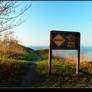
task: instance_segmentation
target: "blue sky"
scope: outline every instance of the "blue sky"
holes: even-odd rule
[[[29,3],[32,3],[32,7],[27,11],[26,12],[22,17],[22,19],[26,20],[25,23],[15,29],[14,29],[16,33],[18,40],[20,40],[20,43],[26,46],[45,46],[49,45],[49,31],[53,30],[70,31],[77,31],[81,33],[81,45],[84,46],[92,46],[92,1],[29,1]],[[23,2],[22,0],[21,4]]]

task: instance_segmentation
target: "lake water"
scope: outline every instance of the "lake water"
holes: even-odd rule
[[[81,55],[84,55],[85,56],[85,54],[88,55],[88,60],[92,61],[92,47],[90,46],[89,48],[88,46],[82,47],[80,48],[80,51],[81,51]],[[64,57],[65,52],[68,51],[69,56],[70,54],[75,54],[77,56],[77,51],[76,50],[56,50],[55,51],[53,50],[54,53],[55,53],[56,56],[59,51],[59,54],[62,53],[62,57]],[[43,48],[50,48],[48,46],[30,46],[30,48],[34,49],[34,50],[38,50]],[[63,52],[63,53],[62,53]]]

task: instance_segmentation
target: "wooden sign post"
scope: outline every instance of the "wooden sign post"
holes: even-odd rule
[[[79,32],[75,32],[63,31],[56,31],[52,30],[54,31],[50,31],[50,39],[49,43],[50,41],[49,46],[49,60],[48,65],[49,71],[49,75],[51,75],[51,71],[52,67],[51,69],[52,65],[51,67],[52,63],[52,50],[55,49],[71,50],[77,50],[78,52],[78,56],[77,54],[78,58],[78,61],[76,65],[76,74],[79,74],[79,70],[80,60],[80,33]]]
[[[52,59],[52,52],[51,41],[52,41],[51,36],[51,31],[50,34],[50,39],[49,43],[50,41],[49,45],[50,43],[49,48],[49,60],[48,64],[49,68],[49,75],[51,75],[51,71]]]

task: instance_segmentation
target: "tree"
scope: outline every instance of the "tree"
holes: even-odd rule
[[[17,26],[21,24],[23,21],[22,22],[20,16],[24,14],[26,10],[27,11],[31,6],[31,3],[25,3],[27,4],[21,3],[18,1],[0,1],[0,32],[2,32],[12,29]]]

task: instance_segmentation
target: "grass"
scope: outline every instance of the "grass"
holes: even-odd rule
[[[64,66],[61,67],[62,64],[57,65],[54,63],[53,62],[52,69],[52,76],[48,76],[48,65],[47,60],[44,60],[38,63],[37,64],[37,73],[38,75],[33,85],[33,87],[62,87],[63,83],[65,83],[65,75],[67,79],[70,79],[71,76],[70,76],[72,72],[67,73],[69,72],[64,72],[65,68]],[[69,76],[70,77],[67,76],[68,74]]]
[[[3,60],[5,61],[0,61],[0,87],[14,87],[18,85],[20,83],[21,79],[25,73],[30,63],[29,61],[21,61],[7,60]]]
[[[5,55],[2,53],[1,52],[2,58],[0,58],[0,87],[17,87],[20,82],[21,82],[22,78],[25,74],[28,68],[30,63],[35,60],[37,59],[35,55],[28,50],[31,48],[22,47],[24,48],[26,53],[24,54],[26,55],[20,55],[12,56],[8,58],[5,58],[5,56],[10,56],[7,54]]]
[[[44,60],[47,60],[48,58],[48,56],[49,50],[47,49],[43,50],[38,50],[34,51]]]
[[[28,52],[24,55],[17,56],[13,56],[11,57],[17,60],[22,60],[33,61],[37,60],[37,59],[33,53],[30,53]]]
[[[61,62],[61,59],[60,61],[54,60],[53,59],[52,70],[52,75],[50,76],[48,76],[48,65],[47,61],[48,62],[47,60],[43,60],[43,61],[37,63],[37,69],[36,73],[37,71],[37,76],[34,82],[33,83],[33,87],[38,87],[43,88],[41,87],[48,88],[48,87],[55,88],[59,88],[57,87],[62,88],[68,88],[68,87],[70,88],[74,86],[76,86],[76,84],[81,84],[92,83],[92,76],[88,75],[84,74],[86,73],[80,72],[79,76],[75,76],[74,73],[75,75],[75,71],[74,71],[72,66],[68,65],[67,64],[65,68],[65,63]]]
[[[16,59],[17,60],[22,60],[33,61],[37,60],[37,57],[33,54],[35,53],[32,53],[28,50],[31,50],[31,48],[23,47],[25,51],[25,54],[21,55],[17,55],[13,56],[15,55],[9,57]]]
[[[79,76],[76,76],[75,73],[75,69],[73,64],[71,64],[69,60],[67,60],[65,61],[62,57],[61,59],[57,57],[53,58],[52,63],[52,74],[50,77],[48,74],[48,59],[45,59],[49,57],[48,56],[46,53],[48,52],[45,53],[45,51],[41,52],[43,51],[37,51],[37,53],[39,53],[42,58],[43,56],[43,60],[37,63],[37,71],[36,69],[37,75],[34,81],[33,80],[33,85],[31,86],[38,88],[70,88],[80,86],[83,84],[85,85],[87,84],[88,86],[92,86],[92,75],[90,75],[91,73],[88,68],[90,66],[86,65],[86,66],[81,65],[80,67],[81,73],[80,71]],[[86,73],[84,72],[85,70],[86,72]],[[43,54],[44,52],[44,56]]]

